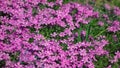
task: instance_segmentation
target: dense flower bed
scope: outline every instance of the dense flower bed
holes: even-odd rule
[[[106,65],[102,65],[105,67],[111,68],[113,64],[118,62],[120,55],[119,49],[116,49],[112,58],[111,53],[112,55],[110,48],[115,46],[115,47],[119,45],[120,40],[119,36],[120,24],[119,18],[120,12],[120,8],[116,7],[111,7],[107,4],[105,4],[104,9],[104,13],[99,11],[89,4],[85,5],[73,2],[65,3],[61,0],[0,0],[0,67],[11,68],[97,68],[97,61],[99,61],[99,57],[103,57],[106,61],[106,57],[107,59]],[[113,43],[112,41],[108,38],[112,38]]]

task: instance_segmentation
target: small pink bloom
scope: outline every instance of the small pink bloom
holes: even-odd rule
[[[101,21],[99,21],[98,24],[100,26],[104,26],[104,23]]]
[[[108,10],[112,9],[111,8],[109,4],[105,4],[105,8]]]

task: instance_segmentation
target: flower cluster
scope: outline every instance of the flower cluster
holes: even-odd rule
[[[99,13],[98,11],[94,11],[93,7],[89,5],[84,5],[76,3],[71,2],[66,4],[63,4],[63,0],[2,0],[1,2],[0,0],[0,65],[1,67],[10,68],[81,68],[86,67],[91,68],[95,68],[94,62],[97,61],[96,56],[109,55],[108,51],[104,49],[105,46],[109,44],[109,42],[104,36],[100,36],[96,38],[90,35],[88,35],[89,33],[89,29],[82,28],[82,27],[87,25],[91,25],[91,21],[94,19],[100,18]],[[108,28],[108,31],[115,32],[117,32],[120,28],[120,22],[115,20]],[[48,32],[46,35],[44,30],[42,34],[42,29],[45,30],[53,32],[49,34]],[[117,52],[115,57],[114,58],[116,61],[119,57],[120,59],[118,52]],[[99,24],[101,27],[104,26],[104,22],[100,21]],[[53,26],[57,26],[56,30],[51,31],[51,30]],[[110,8],[107,4],[106,7],[108,9]],[[49,29],[45,29],[46,25]],[[115,13],[117,13],[118,14],[116,10]]]

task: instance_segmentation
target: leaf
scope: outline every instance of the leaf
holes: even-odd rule
[[[86,40],[87,42],[90,34],[90,30],[91,26],[92,25],[88,24],[86,34]]]
[[[11,61],[15,61],[15,62],[19,61],[18,55],[19,57],[20,52],[18,52],[10,54],[10,59]]]
[[[78,42],[81,42],[82,41],[81,36],[82,27],[80,27],[78,31],[78,40],[77,38]]]
[[[72,16],[76,14],[78,11],[77,9],[73,9],[71,13]]]
[[[96,56],[97,61],[94,62],[95,66],[95,68],[103,68],[107,66],[109,62],[109,60],[107,56]]]
[[[31,43],[34,42],[34,38],[29,38],[29,41],[27,42]]]
[[[58,10],[60,6],[58,5],[54,5],[53,8],[54,10]]]
[[[37,30],[33,27],[30,27],[29,30],[32,34],[33,33]]]
[[[61,45],[63,50],[66,51],[68,48],[67,44],[62,43],[59,45]]]
[[[37,8],[34,7],[32,10],[32,14],[33,16],[37,15],[38,11]]]
[[[49,2],[55,2],[57,0],[46,0]]]
[[[43,3],[39,3],[38,5],[41,10],[45,8],[47,6],[42,4]]]
[[[4,67],[6,64],[5,60],[0,60],[0,68]]]
[[[114,68],[119,68],[119,64],[117,63],[113,63],[115,64],[111,67]]]
[[[71,1],[69,0],[63,0],[63,4],[69,3]]]
[[[51,26],[52,25],[49,25],[45,26],[43,28],[39,29],[39,33],[43,35],[48,39],[52,38],[51,37],[51,34],[55,32],[58,33],[62,32],[63,30],[64,32],[64,28],[61,27],[57,25]]]

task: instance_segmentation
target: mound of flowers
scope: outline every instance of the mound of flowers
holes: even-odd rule
[[[111,46],[116,46],[120,45],[118,36],[119,38],[120,23],[119,18],[120,12],[119,14],[120,9],[117,7],[112,8],[108,5],[104,6],[105,13],[100,12],[94,9],[94,7],[88,4],[87,5],[81,4],[74,2],[64,3],[63,0],[10,0],[1,0],[0,3],[0,67],[7,68],[97,68],[95,63],[97,62],[99,57],[102,57],[107,58],[108,62],[105,66],[106,67],[111,68],[114,63],[118,62],[120,55],[119,49],[114,52],[115,55],[112,57],[111,55],[112,53],[110,49],[107,49]],[[112,34],[112,39],[114,43],[113,44],[109,38]]]

